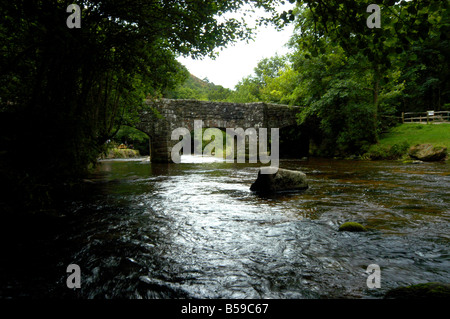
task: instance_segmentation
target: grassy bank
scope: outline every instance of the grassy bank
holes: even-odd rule
[[[130,149],[124,149],[112,148],[112,150],[111,148],[106,156],[103,156],[103,159],[108,159],[127,158],[135,158],[140,156],[139,152],[138,150]]]
[[[407,156],[407,153],[410,147],[419,144],[431,144],[436,147],[445,147],[450,151],[450,124],[434,124],[430,125],[411,123],[399,125],[393,128],[388,132],[380,136],[379,143],[371,146],[368,152],[364,156],[365,158],[376,159],[398,159]]]
[[[412,146],[412,145],[429,143],[435,146],[443,146],[450,150],[450,124],[434,124],[430,125],[422,124],[407,123],[398,126],[391,129],[391,131],[381,136],[380,145],[387,145],[391,146],[395,144],[406,142]]]

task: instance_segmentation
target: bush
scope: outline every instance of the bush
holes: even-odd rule
[[[405,141],[404,142],[392,145],[389,150],[389,154],[392,159],[396,159],[400,158],[407,153],[407,152],[409,148],[409,144]]]
[[[134,128],[123,125],[120,129],[116,134],[113,141],[116,144],[120,144],[133,145],[134,149],[138,150],[141,155],[149,155],[150,146],[149,145],[149,137],[144,133]]]
[[[111,148],[108,153],[104,158],[112,159],[123,158],[135,158],[140,156],[139,151],[131,149],[125,149]]]
[[[399,159],[406,155],[409,149],[409,145],[406,141],[399,143],[397,143],[391,146],[387,145],[383,145],[377,144],[372,146],[367,153],[364,154],[363,158],[367,159],[376,160],[392,160]]]

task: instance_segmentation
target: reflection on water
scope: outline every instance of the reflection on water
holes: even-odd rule
[[[399,286],[432,281],[448,282],[450,268],[449,249],[450,188],[449,163],[404,164],[395,162],[376,162],[311,159],[307,161],[281,161],[281,168],[302,170],[309,178],[310,188],[302,192],[262,197],[250,192],[249,187],[257,176],[258,166],[251,164],[232,164],[214,159],[204,160],[189,156],[182,158],[182,164],[152,164],[140,161],[103,161],[91,179],[85,197],[72,200],[67,209],[66,226],[55,240],[64,243],[64,253],[58,260],[58,268],[75,262],[82,268],[82,288],[74,292],[65,288],[65,272],[49,293],[60,296],[90,298],[379,298],[389,289]],[[371,263],[381,266],[381,289],[368,289],[366,269]],[[337,232],[339,225],[347,221],[361,222],[370,230],[365,233]]]

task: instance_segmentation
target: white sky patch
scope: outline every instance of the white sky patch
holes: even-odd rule
[[[292,23],[285,26],[283,30],[278,32],[273,26],[262,27],[258,28],[254,41],[250,40],[249,43],[242,41],[223,49],[214,60],[208,57],[196,60],[190,58],[180,57],[176,60],[186,66],[190,73],[201,79],[208,78],[209,81],[217,85],[221,85],[226,88],[233,89],[238,82],[244,77],[253,74],[253,70],[261,59],[271,57],[275,55],[284,55],[290,51],[286,45],[293,33],[294,28],[294,24]],[[286,11],[293,7],[287,7]]]

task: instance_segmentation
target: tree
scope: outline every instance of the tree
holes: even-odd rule
[[[429,8],[428,19],[432,21],[432,25],[429,30],[428,37],[422,41],[412,43],[410,50],[401,54],[400,59],[402,69],[401,80],[405,81],[405,88],[402,103],[402,111],[407,112],[415,111],[442,110],[446,108],[445,104],[450,102],[450,18],[444,1],[441,6],[435,6],[436,11]],[[450,105],[447,105],[447,110],[450,110]]]
[[[279,59],[266,59],[258,64],[254,75],[244,79],[237,88],[237,92],[248,99],[303,106],[303,110],[298,116],[298,123],[310,131],[314,146],[311,150],[318,155],[335,156],[345,156],[364,153],[369,145],[377,141],[378,134],[384,131],[398,119],[400,111],[437,109],[445,108],[449,100],[449,60],[450,44],[448,39],[449,29],[448,1],[384,1],[381,7],[381,29],[367,27],[369,1],[317,1],[297,1],[298,5],[295,11],[283,17],[287,21],[293,21],[292,16],[296,17],[296,30],[289,43],[294,52],[284,59],[284,66],[280,68]]]
[[[368,28],[366,24],[368,16],[367,9],[372,1],[368,0],[358,1],[345,0],[339,1],[305,0],[307,1],[297,1],[299,8],[307,9],[307,19],[299,22],[304,50],[309,50],[312,56],[317,56],[319,51],[323,49],[326,38],[340,45],[349,56],[361,54],[368,58],[371,64],[374,124],[375,129],[378,125],[378,110],[380,102],[379,96],[381,88],[385,83],[387,79],[384,75],[391,67],[399,54],[410,50],[412,46],[424,42],[430,36],[446,39],[448,32],[448,18],[436,18],[436,13],[440,17],[448,17],[449,7],[448,1],[433,0],[421,1],[396,1],[392,0],[382,1],[381,28]]]
[[[233,102],[240,103],[244,103],[259,102],[261,101],[260,92],[260,83],[252,76],[248,76],[239,81],[235,88],[235,93],[233,96]]]
[[[254,70],[254,74],[244,78],[236,85],[236,92],[234,96],[234,102],[243,103],[264,101],[266,102],[270,100],[266,87],[268,83],[271,79],[275,79],[281,75],[284,70],[288,67],[286,57],[276,55],[272,57],[260,60]]]
[[[274,5],[280,1],[231,1],[215,0],[193,1],[176,0],[168,2],[155,0],[143,1],[121,0],[81,0],[77,2],[81,9],[81,28],[69,29],[66,24],[68,1],[53,0],[27,1],[1,1],[1,8],[3,17],[0,21],[0,118],[1,144],[5,146],[1,154],[2,171],[6,176],[12,193],[33,194],[34,198],[46,198],[50,186],[84,175],[87,165],[95,161],[105,142],[123,124],[132,124],[145,97],[158,97],[164,89],[173,87],[186,77],[181,66],[175,59],[178,54],[197,56],[212,54],[214,48],[224,46],[237,39],[251,37],[251,31],[244,22],[224,15],[239,10],[246,2],[274,13]],[[36,155],[33,161],[25,160],[30,154]],[[52,154],[43,156],[37,154]]]
[[[347,58],[343,49],[336,45],[329,44],[324,50],[315,57],[310,56],[305,57],[309,54],[297,50],[292,56],[292,68],[296,74],[296,86],[290,96],[291,104],[303,106],[302,110],[298,115],[298,123],[309,131],[313,143],[310,151],[313,155],[328,156],[346,156],[364,151],[374,140],[374,130],[370,129],[373,117],[372,99],[371,92],[368,88],[372,77],[366,72],[370,65],[366,58],[362,55]]]
[[[173,99],[191,99],[213,101],[227,101],[233,93],[231,90],[215,84],[211,82],[199,79],[190,73],[188,77],[184,82],[179,84],[178,86],[174,88],[163,92],[163,97]]]

